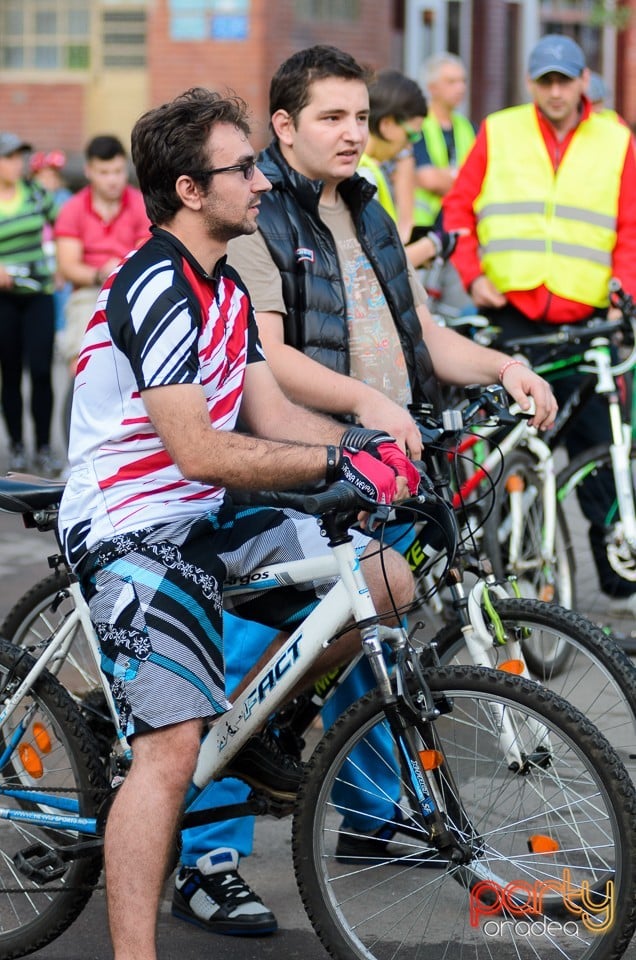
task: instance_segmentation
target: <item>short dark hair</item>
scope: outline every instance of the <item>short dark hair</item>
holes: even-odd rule
[[[127,157],[126,151],[121,141],[115,135],[97,135],[90,140],[86,146],[85,151],[85,156],[87,161],[94,159],[106,161],[114,159],[116,157]]]
[[[372,134],[382,138],[379,128],[380,121],[387,117],[393,117],[398,124],[417,116],[427,116],[427,102],[422,90],[416,82],[399,71],[394,69],[386,69],[379,72],[369,87],[370,108],[369,121],[369,129]]]
[[[290,116],[295,124],[300,113],[310,100],[310,87],[313,82],[331,77],[359,80],[368,85],[372,76],[372,71],[359,63],[349,54],[333,46],[325,45],[316,45],[295,53],[281,64],[271,80],[269,95],[269,105],[270,117],[280,109],[285,110]]]
[[[144,197],[147,215],[153,224],[169,223],[182,206],[175,188],[177,179],[183,175],[195,176],[209,166],[206,144],[212,127],[220,123],[233,124],[247,136],[250,132],[247,116],[247,105],[242,99],[234,95],[223,98],[220,94],[197,86],[188,90],[173,100],[147,112],[136,122],[131,135],[132,157],[141,191]]]

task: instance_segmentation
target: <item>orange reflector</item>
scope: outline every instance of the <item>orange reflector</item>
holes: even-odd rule
[[[524,671],[524,664],[522,660],[516,659],[512,659],[501,663],[498,667],[499,670],[517,675],[522,675]]]
[[[443,757],[441,752],[436,750],[423,750],[418,753],[425,771],[436,769],[442,765],[443,761]]]
[[[49,735],[43,724],[36,722],[33,726],[33,735],[36,745],[42,753],[47,754],[52,750],[52,743]]]
[[[554,853],[560,849],[559,843],[548,836],[542,835],[531,835],[528,840],[528,848],[530,852],[539,854]]]
[[[43,773],[43,766],[40,758],[34,748],[28,744],[22,744],[19,748],[19,755],[23,765],[28,774],[35,778],[40,778]]]
[[[524,479],[520,475],[512,474],[506,479],[505,488],[508,493],[524,492],[525,486]]]
[[[544,602],[553,602],[555,598],[555,589],[553,585],[547,584],[541,588],[539,595],[539,599]]]

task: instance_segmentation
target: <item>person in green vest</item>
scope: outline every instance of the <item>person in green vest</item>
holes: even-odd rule
[[[439,220],[443,196],[451,189],[459,167],[466,156],[475,138],[474,127],[467,118],[457,112],[457,108],[464,99],[466,91],[466,72],[460,57],[444,51],[431,57],[423,64],[422,73],[423,84],[428,98],[428,112],[422,123],[423,138],[414,146],[416,169],[416,194],[414,216],[415,231],[433,226]]]
[[[357,171],[377,187],[377,200],[396,222],[402,239],[410,234],[410,219],[406,229],[400,230],[400,210],[412,211],[414,186],[413,143],[422,137],[421,127],[427,112],[426,98],[418,84],[398,70],[386,69],[378,73],[369,87],[369,136],[365,150],[360,159]],[[407,244],[405,249],[410,262],[416,268],[426,265],[439,254],[447,255],[452,238],[430,230],[424,233],[415,241]],[[403,177],[401,181],[406,183],[406,191],[401,204],[393,191],[393,175],[397,168],[409,164],[410,179]]]
[[[466,71],[460,57],[448,52],[441,52],[430,57],[423,64],[421,76],[428,102],[428,112],[422,123],[422,137],[413,147],[415,170],[415,193],[413,215],[413,231],[410,238],[413,242],[432,228],[441,229],[442,223],[441,211],[443,198],[452,187],[458,170],[475,140],[474,126],[457,109],[466,96]],[[464,313],[472,310],[472,301],[465,291],[452,264],[448,263],[433,276],[425,274],[421,279],[431,295],[444,307],[458,313]]]

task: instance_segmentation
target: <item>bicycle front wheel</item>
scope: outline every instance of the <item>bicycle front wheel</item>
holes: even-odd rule
[[[567,607],[576,607],[575,563],[565,516],[560,506],[556,503],[554,557],[550,561],[542,557],[542,542],[544,527],[544,513],[541,488],[542,482],[538,474],[536,461],[530,454],[517,450],[505,458],[503,472],[495,491],[493,508],[484,526],[483,549],[492,564],[495,574],[500,578],[511,576],[517,577],[522,595],[547,601],[555,602]],[[510,498],[514,496],[521,497],[521,530],[516,531],[518,545],[515,550],[510,550],[515,537]],[[522,488],[513,492],[511,486]]]
[[[636,607],[625,602],[628,595],[636,589],[636,548],[627,539],[617,500],[611,494],[614,484],[611,454],[609,445],[600,445],[581,454],[570,462],[557,477],[558,497],[568,519],[572,549],[576,557],[576,579],[579,602],[577,610],[600,621],[608,621],[626,616],[633,620]],[[602,522],[592,525],[582,514],[578,500],[586,481],[591,478],[607,490],[609,502],[605,504]],[[630,454],[630,469],[632,493],[636,502],[636,446],[632,446]]]
[[[377,692],[357,702],[326,734],[311,759],[300,792],[293,827],[294,863],[301,896],[316,932],[332,957],[371,960],[434,960],[463,955],[491,960],[494,955],[524,960],[605,960],[622,956],[636,926],[635,792],[630,780],[611,747],[577,711],[550,692],[524,679],[476,667],[445,667],[427,673],[428,684],[444,711],[431,725],[416,723],[424,753],[433,745],[442,757],[432,774],[434,793],[448,829],[463,847],[463,862],[456,862],[433,847],[406,768],[418,766],[419,756],[406,756],[393,825],[402,832],[400,858],[386,855],[378,837],[378,854],[339,862],[336,849],[343,817],[364,816],[373,802],[387,799],[382,788],[366,774],[359,760],[373,748],[373,735],[389,727]],[[521,769],[511,765],[502,738],[502,723],[515,732],[514,743],[526,759]],[[337,804],[344,788],[348,789],[346,808]],[[388,760],[375,754],[377,764]]]
[[[636,780],[636,669],[618,645],[599,628],[586,619],[555,604],[547,604],[540,601],[510,598],[494,601],[494,609],[503,629],[503,639],[521,640],[526,663],[534,679],[572,704],[592,722],[610,742],[632,777]],[[458,624],[448,624],[433,638],[442,664],[470,664],[463,632]],[[506,642],[497,646],[493,635],[493,650],[501,664],[508,659]]]
[[[62,829],[54,823],[57,813],[93,818],[106,797],[108,786],[95,742],[83,722],[76,705],[61,685],[45,671],[7,719],[0,726],[0,900],[0,956],[5,960],[27,954],[46,945],[67,929],[87,903],[100,877],[102,858],[99,846],[91,846],[91,838],[70,828]],[[3,705],[27,674],[35,661],[24,651],[0,640],[0,685]],[[48,814],[47,822],[36,824],[22,818],[30,813]]]

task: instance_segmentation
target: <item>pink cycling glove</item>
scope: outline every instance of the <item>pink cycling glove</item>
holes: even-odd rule
[[[341,439],[342,447],[358,450],[363,450],[377,458],[390,467],[399,475],[406,479],[408,488],[411,495],[417,495],[420,482],[420,473],[396,443],[393,437],[385,432],[355,426],[348,429]]]
[[[395,470],[396,474],[405,478],[411,495],[417,495],[420,482],[420,473],[413,464],[396,443],[392,442],[382,442],[377,447],[377,451],[383,463],[391,467]]]
[[[396,476],[394,469],[373,456],[363,451],[354,451],[343,448],[338,466],[338,478],[352,485],[362,497],[374,503],[389,504],[393,502],[397,491]]]

